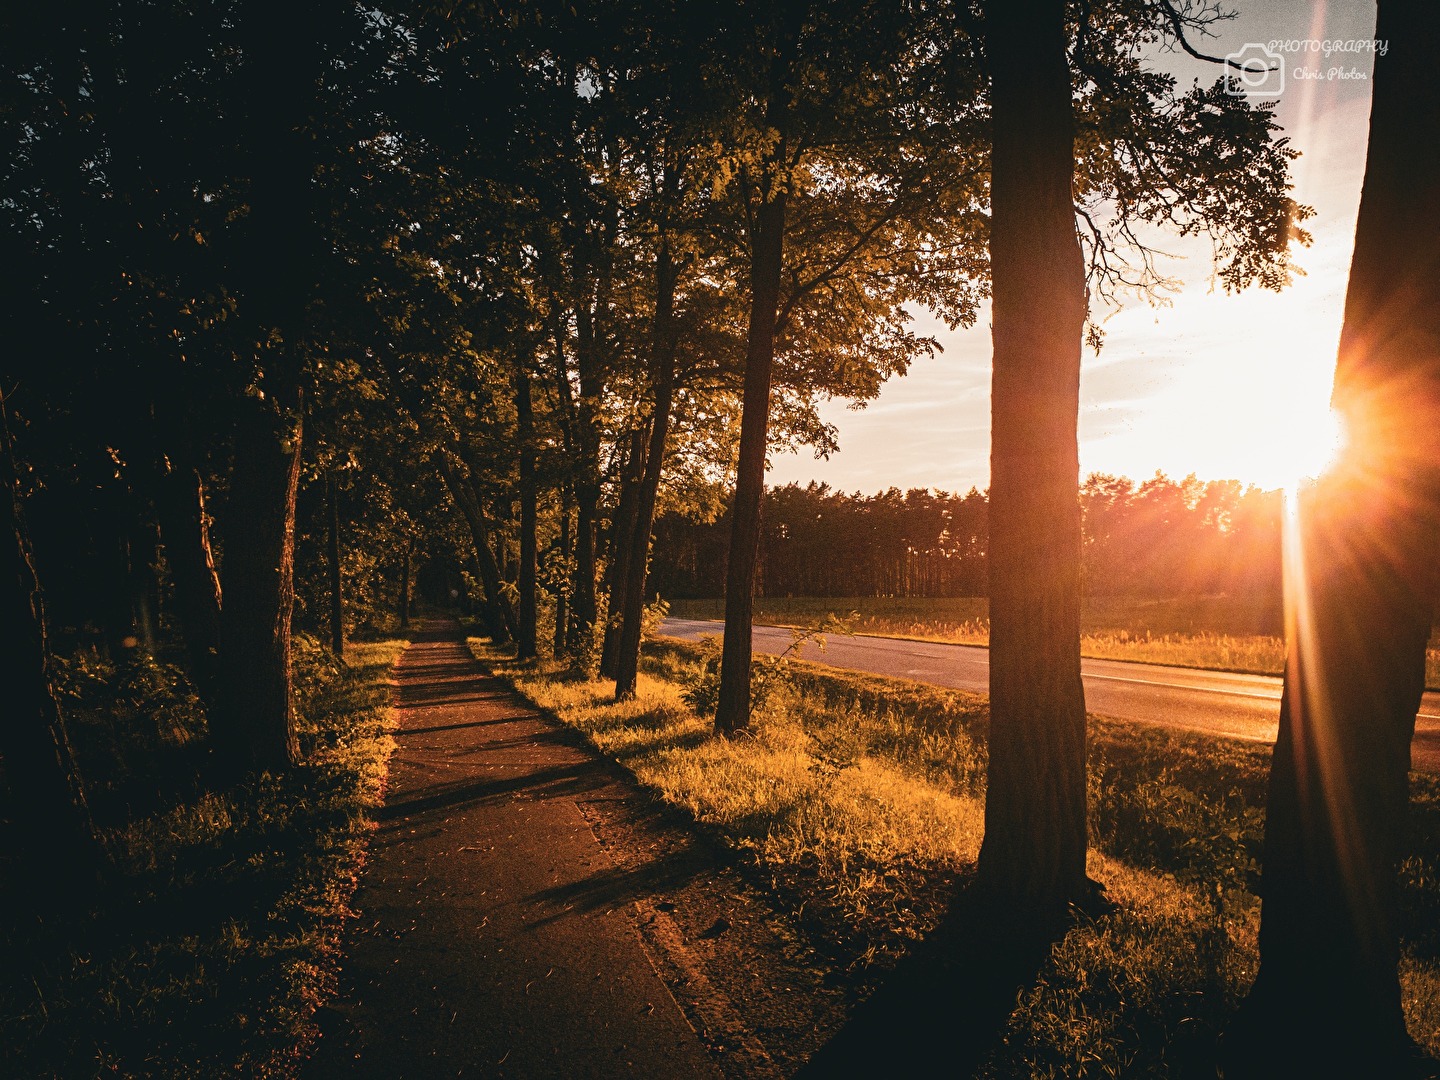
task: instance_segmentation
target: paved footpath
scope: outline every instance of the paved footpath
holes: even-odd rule
[[[324,1035],[310,1071],[313,1076],[410,1077],[719,1077],[719,1072],[656,972],[622,902],[597,906],[574,902],[589,880],[614,870],[576,804],[617,786],[609,767],[565,728],[539,715],[474,661],[454,625],[436,623],[418,635],[397,664],[398,724],[386,798],[354,905],[359,915],[347,937],[341,1000],[322,1016]]]

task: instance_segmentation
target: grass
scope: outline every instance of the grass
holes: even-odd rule
[[[281,779],[265,774],[223,792],[208,791],[196,780],[206,748],[203,712],[176,670],[147,660],[118,671],[91,658],[64,665],[65,701],[106,857],[104,882],[85,920],[29,930],[0,926],[5,955],[31,957],[0,974],[0,1074],[20,1076],[290,1076],[296,1074],[316,1033],[313,1010],[335,987],[341,929],[363,861],[368,809],[379,803],[390,749],[387,677],[404,641],[355,644],[342,665],[306,638],[297,642],[297,697],[306,763]]]
[[[937,926],[957,880],[972,867],[981,834],[988,708],[980,696],[793,661],[771,678],[753,740],[718,740],[684,702],[683,692],[700,678],[708,656],[700,646],[664,639],[648,646],[637,700],[616,705],[608,685],[546,664],[518,666],[481,650],[530,699],[579,729],[648,788],[733,848],[863,981]],[[1002,1044],[982,1071],[986,1077],[1213,1076],[1216,1038],[1255,974],[1258,901],[1254,895],[1269,751],[1251,744],[1092,719],[1090,786],[1091,872],[1119,907],[1115,914],[1072,928],[1015,1006]],[[1415,783],[1413,833],[1403,875],[1406,944],[1403,971],[1411,1032],[1433,1052],[1440,1051],[1440,783],[1423,775]]]
[[[1085,657],[1270,675],[1283,674],[1285,651],[1278,610],[1241,598],[1215,596],[1157,600],[1121,597],[1086,597],[1082,606],[1082,653]],[[827,618],[854,615],[855,633],[974,645],[988,645],[988,605],[985,598],[922,598],[854,597],[850,598],[760,598],[755,601],[755,621],[774,625],[815,628]],[[680,618],[723,619],[723,600],[672,600],[669,613]],[[1427,651],[1427,687],[1440,690],[1440,633],[1438,629]]]

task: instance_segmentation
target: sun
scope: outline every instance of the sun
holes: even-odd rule
[[[1272,447],[1267,470],[1280,481],[1279,485],[1289,494],[1294,494],[1302,485],[1319,477],[1333,465],[1343,450],[1345,442],[1344,426],[1339,413],[1328,406],[1322,409],[1297,409],[1290,415],[1281,419],[1276,440]]]

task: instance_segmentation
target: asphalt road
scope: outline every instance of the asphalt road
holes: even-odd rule
[[[1152,723],[1256,741],[1273,742],[1277,732],[1281,686],[1280,678],[1086,658],[1081,662],[1088,711],[1120,720]],[[988,690],[988,648],[882,637],[829,635],[823,652],[808,642],[799,653],[805,659],[838,667],[980,692]],[[1412,747],[1413,764],[1428,771],[1440,771],[1440,692],[1424,694]],[[666,635],[693,640],[723,630],[720,621],[667,618],[661,628]],[[756,625],[753,644],[757,652],[779,654],[794,641],[789,629]]]

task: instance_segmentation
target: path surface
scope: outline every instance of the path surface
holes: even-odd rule
[[[1280,678],[1104,660],[1082,660],[1087,707],[1091,712],[1121,720],[1147,722],[1258,741],[1273,742],[1277,733],[1281,684]],[[980,692],[988,691],[988,648],[869,636],[828,635],[824,652],[807,643],[800,653],[806,659],[838,667]],[[1440,694],[1430,692],[1423,697],[1411,753],[1415,767],[1440,772]],[[690,640],[723,631],[721,621],[668,618],[661,626],[662,633]],[[789,629],[757,625],[753,630],[756,651],[777,655],[794,640]]]
[[[387,795],[354,906],[360,914],[348,936],[341,1002],[322,1014],[322,1040],[311,1075],[362,1077],[720,1077],[720,1072],[658,974],[638,934],[632,890],[616,887],[616,866],[580,811],[582,801],[616,795],[616,773],[565,729],[530,710],[499,680],[485,675],[451,625],[420,633],[398,663],[398,749],[391,761]],[[596,879],[610,884],[597,897]]]

